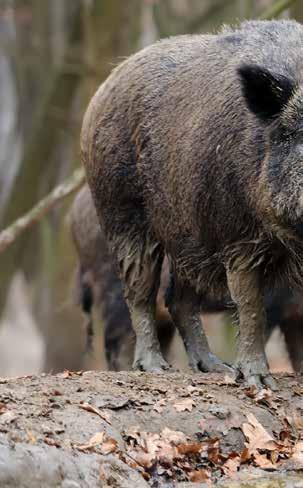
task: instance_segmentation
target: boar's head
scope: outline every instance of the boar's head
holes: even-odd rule
[[[303,238],[303,84],[299,80],[299,76],[295,75],[294,70],[284,69],[282,73],[256,64],[243,64],[237,69],[241,80],[242,92],[248,109],[256,118],[265,136],[265,144],[261,174],[259,179],[262,189],[260,193],[260,199],[265,188],[267,209],[263,208],[280,227],[289,231],[299,238]]]

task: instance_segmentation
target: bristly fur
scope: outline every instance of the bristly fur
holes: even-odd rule
[[[303,184],[303,101],[300,95],[303,89],[303,27],[295,21],[250,21],[232,29],[226,28],[217,35],[181,36],[160,41],[132,56],[115,69],[93,98],[84,118],[81,139],[82,158],[102,228],[119,264],[120,273],[127,293],[133,303],[146,303],[145,312],[139,311],[147,335],[151,333],[152,316],[150,304],[158,280],[163,254],[168,254],[178,288],[194,290],[202,298],[208,295],[220,297],[228,296],[227,282],[241,296],[241,288],[235,272],[243,280],[243,271],[257,270],[248,276],[246,293],[251,293],[255,306],[261,294],[272,287],[283,285],[292,288],[303,288],[302,258]],[[262,305],[258,303],[259,322],[253,319],[254,313],[247,312],[250,326],[259,328],[264,316]],[[264,359],[260,363],[252,361],[249,375],[257,363],[260,370],[266,371]],[[154,351],[150,340],[151,358]]]

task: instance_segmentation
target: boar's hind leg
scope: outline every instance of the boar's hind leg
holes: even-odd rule
[[[207,338],[203,329],[200,314],[200,302],[194,291],[188,288],[178,288],[177,285],[174,289],[173,295],[168,301],[169,309],[175,324],[183,340],[185,348],[187,352],[190,367],[195,371],[233,373],[233,369],[224,363],[215,355],[210,350]]]
[[[245,270],[236,269],[227,271],[227,276],[228,284],[231,296],[238,308],[240,332],[237,355],[237,365],[247,382],[260,388],[264,385],[274,388],[274,381],[269,374],[268,363],[265,355],[264,340],[266,317],[263,297],[259,287],[259,278],[257,270]]]
[[[148,237],[144,238],[141,233],[142,240],[135,239],[131,244],[121,246],[120,250],[117,254],[121,278],[124,283],[126,301],[129,309],[133,328],[136,335],[136,342],[133,368],[145,371],[154,372],[160,372],[170,367],[164,359],[161,352],[157,333],[156,320],[156,299],[160,281],[161,270],[163,258],[163,252],[159,243],[153,241]]]

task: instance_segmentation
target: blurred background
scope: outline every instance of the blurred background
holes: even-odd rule
[[[79,134],[83,113],[91,96],[113,67],[126,56],[162,37],[178,34],[213,31],[223,23],[233,23],[244,18],[256,18],[262,14],[303,19],[303,1],[242,0],[0,0],[0,229],[4,228],[25,213],[79,166]],[[76,264],[76,255],[66,220],[66,215],[73,199],[69,197],[29,230],[21,235],[12,246],[0,254],[0,376],[12,376],[44,371],[56,371],[64,369],[105,368],[102,347],[102,324],[97,316],[99,338],[94,354],[87,358],[84,353],[85,338],[81,311],[74,303],[73,292]],[[207,318],[207,329],[213,346],[224,357],[232,357],[234,331],[221,323],[223,319]],[[274,367],[287,369],[289,365],[280,341],[273,339],[270,347]]]

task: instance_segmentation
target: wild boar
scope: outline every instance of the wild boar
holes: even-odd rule
[[[100,316],[104,326],[104,348],[108,369],[117,371],[130,369],[134,352],[135,338],[128,309],[123,296],[122,284],[116,272],[113,260],[109,254],[104,236],[101,231],[89,188],[86,184],[78,193],[74,200],[68,215],[69,224],[73,241],[78,258],[78,268],[76,274],[75,287],[76,303],[81,306],[85,319],[85,326],[87,333],[87,351],[91,350],[93,341],[93,306]],[[165,289],[167,288],[169,277],[167,265],[163,268],[161,285],[157,300],[156,319],[158,335],[164,357],[168,355],[175,331],[174,325],[164,304]]]
[[[303,167],[303,27],[296,21],[248,21],[235,28],[225,28],[216,35],[186,35],[163,40],[130,57],[114,70],[92,99],[84,117],[81,138],[82,158],[99,219],[111,253],[115,256],[136,336],[135,367],[147,371],[162,371],[169,367],[161,353],[155,325],[156,299],[164,253],[168,256],[175,289],[169,304],[172,317],[183,339],[191,366],[194,370],[228,372],[232,371],[211,352],[200,322],[200,311],[205,300],[232,301],[237,305],[240,332],[236,366],[248,382],[259,386],[272,383],[264,350],[264,332],[266,320],[264,294],[280,286],[295,289],[302,288],[303,276],[302,257]]]

